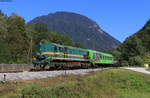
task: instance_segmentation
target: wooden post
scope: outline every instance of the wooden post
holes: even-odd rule
[[[4,74],[4,77],[3,82],[6,82],[6,74]]]

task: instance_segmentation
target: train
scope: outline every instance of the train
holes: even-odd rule
[[[33,61],[34,68],[37,69],[66,69],[81,68],[85,68],[102,67],[110,67],[115,66],[115,62],[114,57],[112,54],[101,52],[95,50],[89,49],[84,49],[70,46],[62,45],[50,42],[43,42],[45,43],[41,43],[37,48],[36,56]]]

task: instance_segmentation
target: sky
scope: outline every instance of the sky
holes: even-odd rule
[[[95,21],[104,31],[108,33],[115,38],[120,41],[123,42],[126,38],[135,33],[143,27],[146,22],[150,19],[150,0],[0,0],[0,8],[3,12],[9,16],[13,13],[17,13],[20,17],[21,16],[28,22],[34,18],[38,16],[45,15],[59,11],[65,11],[78,13],[87,17]]]

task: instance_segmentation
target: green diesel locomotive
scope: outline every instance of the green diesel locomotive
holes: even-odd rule
[[[45,42],[45,43],[40,44],[37,49],[37,55],[35,59],[33,60],[33,64],[35,68],[44,69],[55,69],[72,68],[88,68],[92,67],[107,66],[112,66],[114,63],[114,58],[111,54],[95,51],[96,50],[86,49],[78,48],[74,47],[61,45],[49,42]]]

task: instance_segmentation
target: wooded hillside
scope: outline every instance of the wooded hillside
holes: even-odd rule
[[[33,27],[29,27],[25,24],[25,20],[21,17],[14,13],[13,14],[9,16],[5,15],[1,10],[0,13],[0,51],[0,63],[27,63],[31,62],[32,59],[35,54],[36,46],[41,42],[48,41],[61,44],[68,45],[73,45],[71,40],[68,37],[53,31],[48,30],[47,25],[40,23],[38,23],[32,26]]]

